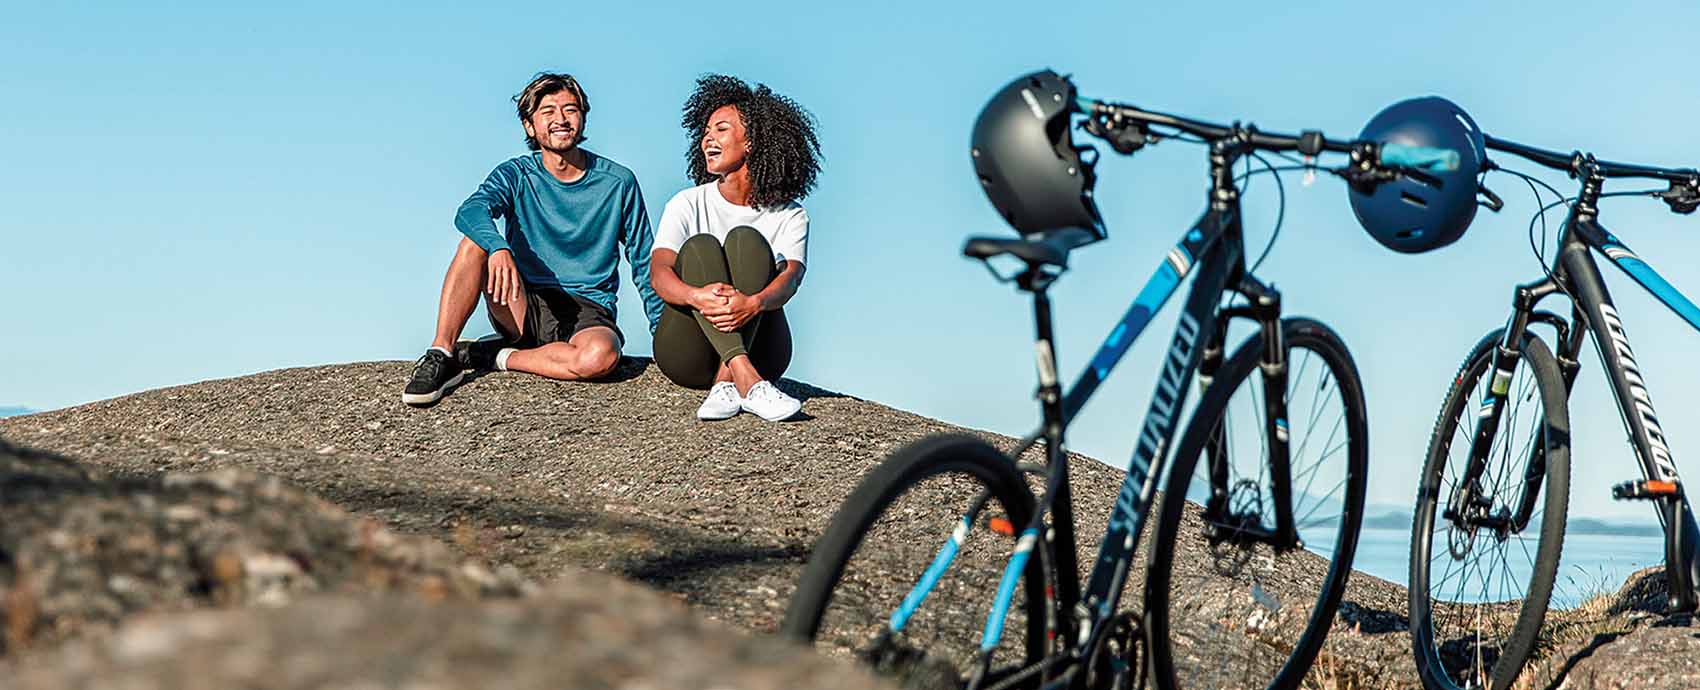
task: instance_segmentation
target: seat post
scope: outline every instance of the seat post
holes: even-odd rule
[[[1042,405],[1046,436],[1054,441],[1060,441],[1062,425],[1061,388],[1058,376],[1054,346],[1051,307],[1046,284],[1032,286],[1036,335],[1035,350],[1035,361],[1039,377],[1039,387],[1037,396]],[[1038,272],[1032,269],[1029,274]]]
[[[1055,558],[1054,572],[1067,574],[1057,580],[1057,600],[1064,615],[1074,612],[1081,596],[1079,578],[1074,575],[1078,570],[1073,502],[1063,438],[1066,421],[1063,416],[1062,396],[1053,341],[1052,316],[1046,281],[1032,287],[1036,333],[1035,354],[1040,383],[1037,395],[1043,411],[1043,435],[1046,440],[1045,456],[1047,469],[1046,488],[1036,520],[1049,511],[1054,529],[1042,530],[1050,546],[1042,552]],[[1062,632],[1064,645],[1072,649],[1078,642],[1075,627],[1064,625]],[[1039,273],[1040,266],[1031,266],[1029,273]]]

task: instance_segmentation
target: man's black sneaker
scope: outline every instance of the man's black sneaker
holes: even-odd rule
[[[464,367],[457,359],[436,349],[429,349],[417,362],[411,378],[404,390],[402,397],[403,402],[410,405],[427,405],[437,402],[447,391],[460,383],[465,375]]]
[[[507,340],[498,335],[491,335],[477,340],[457,342],[456,357],[460,364],[469,369],[484,371],[496,371],[496,359],[500,350],[509,345]]]

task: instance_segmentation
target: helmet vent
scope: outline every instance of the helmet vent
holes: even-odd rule
[[[1399,101],[1381,110],[1367,122],[1358,138],[1392,145],[1447,149],[1457,154],[1457,165],[1451,169],[1434,166],[1414,166],[1377,180],[1373,186],[1351,186],[1348,197],[1355,217],[1371,238],[1388,249],[1403,253],[1424,253],[1452,244],[1464,234],[1476,216],[1478,179],[1485,165],[1484,136],[1474,121],[1454,103],[1436,95]]]
[[[1473,133],[1477,131],[1475,124],[1471,121],[1461,112],[1454,112],[1453,116],[1465,129],[1465,131]]]
[[[1007,84],[980,109],[968,147],[978,184],[998,213],[1019,233],[1043,236],[1068,228],[1085,228],[1098,240],[1105,236],[1101,217],[1088,192],[1095,182],[1091,160],[1077,150],[1070,128],[1075,111],[1069,105],[1074,92],[1071,83],[1049,70],[1025,75]]]

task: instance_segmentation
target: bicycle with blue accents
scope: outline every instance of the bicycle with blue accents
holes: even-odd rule
[[[1488,333],[1471,351],[1450,386],[1430,440],[1418,492],[1410,557],[1411,635],[1417,667],[1427,688],[1512,688],[1540,640],[1559,564],[1569,496],[1570,438],[1568,403],[1584,342],[1591,335],[1643,476],[1612,487],[1615,499],[1652,502],[1665,533],[1665,578],[1671,612],[1693,612],[1697,606],[1696,525],[1628,336],[1592,254],[1599,253],[1692,326],[1700,330],[1700,310],[1600,223],[1599,200],[1613,196],[1643,196],[1662,199],[1674,213],[1689,214],[1700,208],[1700,174],[1693,170],[1607,162],[1581,152],[1563,154],[1488,136],[1487,147],[1569,174],[1581,187],[1575,195],[1542,207],[1535,219],[1562,203],[1570,206],[1550,261],[1541,256],[1544,276],[1514,288],[1512,312],[1505,326]],[[1603,192],[1606,180],[1637,177],[1665,182],[1666,187],[1640,191]],[[1570,318],[1537,307],[1557,295],[1569,298]],[[1534,239],[1532,219],[1530,241],[1538,257],[1547,247]],[[1551,328],[1552,345],[1533,330]],[[1539,197],[1535,178],[1509,170],[1527,181]]]
[[[1306,677],[1331,626],[1349,575],[1364,503],[1367,455],[1364,401],[1356,366],[1342,341],[1320,321],[1282,316],[1281,294],[1247,267],[1236,163],[1264,152],[1305,155],[1301,168],[1329,171],[1364,186],[1457,164],[1457,152],[1328,138],[1319,132],[1280,136],[1237,124],[1225,126],[1077,96],[1071,82],[1048,71],[1014,81],[993,103],[1011,103],[1016,119],[1037,115],[1050,142],[1016,141],[1046,161],[1061,155],[1060,185],[1083,175],[1088,198],[1096,156],[1076,161],[1071,132],[1079,127],[1125,155],[1162,140],[1186,139],[1209,147],[1209,208],[1167,255],[1083,371],[1065,391],[1058,379],[1048,290],[1064,272],[1072,250],[1102,237],[1101,229],[1075,228],[1010,238],[970,238],[963,253],[980,261],[1010,261],[1019,269],[999,275],[1032,295],[1042,425],[1007,454],[973,435],[933,435],[896,451],[868,474],[839,508],[808,561],[780,629],[831,654],[856,657],[905,687],[992,689],[1132,688],[1151,680],[1161,688],[1294,688]],[[1187,276],[1196,277],[1165,355],[1128,470],[1109,512],[1099,554],[1083,574],[1064,431]],[[1144,572],[1132,568],[1169,456],[1173,456]],[[1171,448],[1195,373],[1201,390],[1178,446]],[[1255,329],[1236,349],[1226,350],[1231,321]],[[1143,586],[1143,611],[1121,608],[1123,590]],[[1314,167],[1323,153],[1349,156],[1339,168]]]

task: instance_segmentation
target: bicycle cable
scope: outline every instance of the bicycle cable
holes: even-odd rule
[[[1272,155],[1292,164],[1308,168],[1316,168],[1314,160],[1308,162],[1300,158],[1296,158],[1284,152],[1276,151],[1267,151]]]
[[[1279,151],[1266,152],[1290,164],[1277,167],[1259,151],[1252,150],[1245,155],[1246,170],[1233,178],[1233,182],[1239,186],[1238,193],[1243,197],[1249,192],[1251,177],[1267,173],[1275,178],[1277,190],[1277,216],[1269,239],[1258,256],[1250,265],[1247,272],[1254,273],[1269,256],[1284,224],[1286,203],[1285,185],[1280,172],[1303,171],[1312,175],[1320,169],[1337,175],[1337,171],[1318,165],[1314,158],[1300,159]],[[1146,129],[1146,144],[1153,144],[1169,140],[1208,146],[1209,140],[1186,133]],[[1263,166],[1263,170],[1251,170],[1253,157]],[[1086,128],[1088,122],[1082,121],[1077,127]]]
[[[1574,302],[1574,297],[1563,284],[1554,277],[1545,257],[1545,248],[1548,242],[1549,232],[1546,216],[1550,210],[1560,205],[1569,205],[1575,197],[1568,198],[1543,180],[1519,171],[1495,165],[1486,172],[1500,171],[1518,178],[1526,184],[1535,198],[1538,209],[1531,218],[1526,233],[1531,251],[1547,279],[1552,282],[1570,299]],[[1558,201],[1547,204],[1539,189],[1535,186],[1537,183],[1546,188]],[[1539,243],[1535,240],[1535,226],[1538,220],[1541,230]]]
[[[1277,217],[1270,237],[1263,250],[1247,271],[1248,274],[1253,274],[1270,253],[1284,224],[1286,197],[1284,182],[1276,167],[1266,158],[1259,153],[1254,151],[1250,155],[1264,165],[1266,173],[1271,175],[1275,181],[1278,194]],[[1252,172],[1246,174],[1248,188]]]
[[[1489,171],[1501,171],[1521,179],[1529,188],[1536,199],[1538,209],[1531,217],[1527,231],[1530,248],[1546,278],[1550,281],[1575,304],[1576,300],[1562,281],[1556,279],[1545,257],[1545,249],[1549,239],[1549,229],[1545,215],[1558,206],[1568,206],[1577,200],[1577,196],[1565,196],[1545,181],[1519,171],[1495,165]],[[1599,199],[1615,197],[1642,196],[1657,198],[1664,190],[1654,189],[1601,193]],[[1548,190],[1558,201],[1543,203],[1545,199],[1536,187],[1537,183]],[[1541,228],[1540,242],[1535,241],[1535,228],[1538,222]]]

